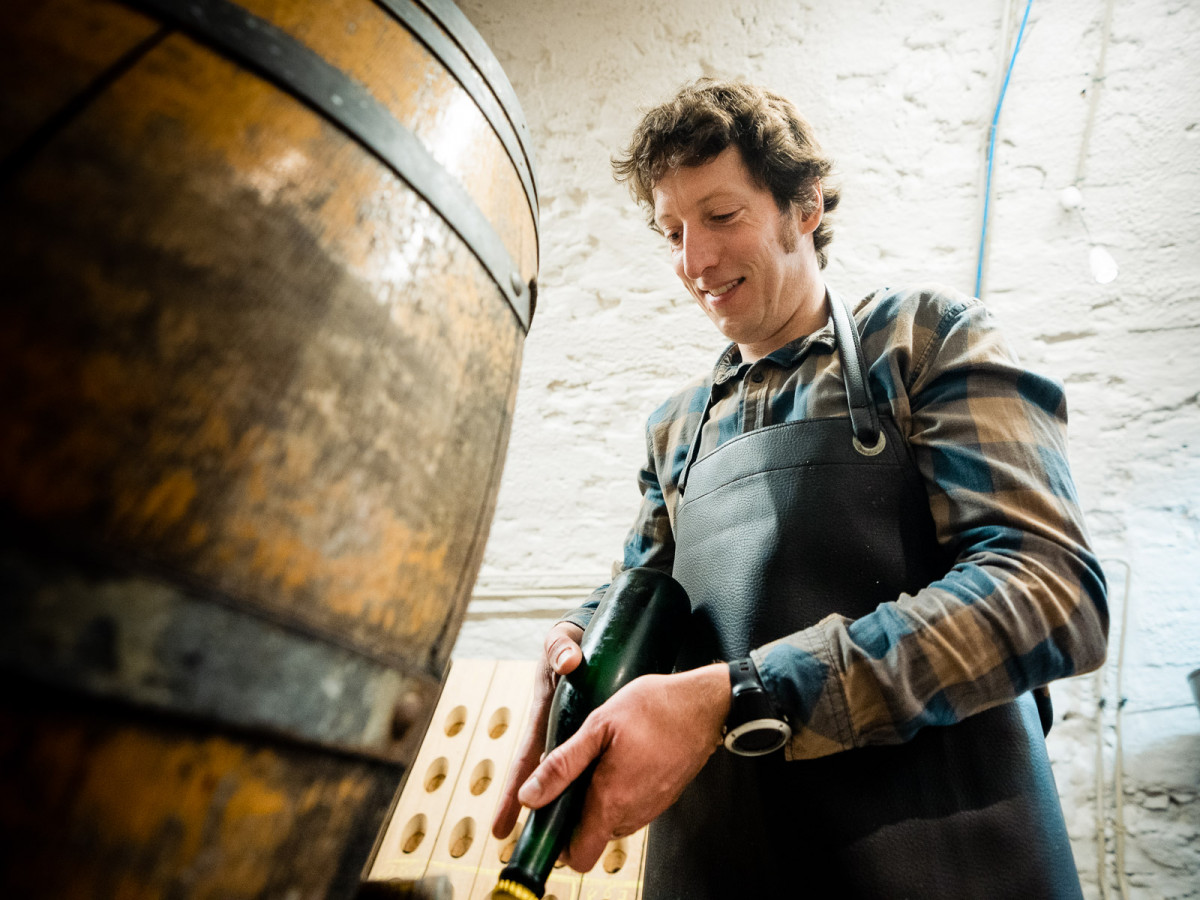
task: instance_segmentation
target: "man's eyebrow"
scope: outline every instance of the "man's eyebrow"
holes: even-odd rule
[[[740,198],[736,190],[723,186],[715,189],[697,200],[697,204],[711,203],[715,200],[720,201],[727,199],[731,200]]]
[[[652,226],[659,228],[661,230],[665,221],[677,221],[678,217],[670,213],[665,212],[660,215],[656,210],[651,219]]]
[[[714,202],[723,202],[727,200],[739,200],[740,197],[735,190],[725,187],[719,187],[695,201],[695,205],[702,205]],[[653,221],[657,224],[661,225],[661,219],[655,214]],[[664,214],[662,219],[677,218],[668,214]]]

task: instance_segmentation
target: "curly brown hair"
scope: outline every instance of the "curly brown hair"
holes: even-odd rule
[[[781,211],[788,212],[795,203],[805,218],[816,210],[818,198],[822,201],[823,221],[813,233],[814,247],[821,269],[827,264],[826,248],[833,237],[827,217],[837,206],[841,197],[838,188],[820,181],[832,172],[833,161],[823,154],[811,127],[789,100],[773,92],[742,82],[702,78],[681,88],[674,98],[646,112],[623,153],[611,159],[616,180],[627,183],[636,200],[649,209],[651,227],[658,230],[653,220],[653,187],[670,168],[704,164],[732,145],[737,147],[753,178],[773,195]]]

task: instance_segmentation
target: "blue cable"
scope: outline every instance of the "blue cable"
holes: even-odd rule
[[[978,297],[981,291],[987,232],[996,132],[1003,102],[1020,47],[1033,0],[1027,0],[1026,6],[1014,47],[998,99],[990,129],[985,188],[985,201],[979,247],[974,295]]]

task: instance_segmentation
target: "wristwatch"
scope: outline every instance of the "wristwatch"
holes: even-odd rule
[[[776,714],[761,682],[755,665],[749,657],[729,662],[731,682],[731,705],[725,728],[724,745],[732,753],[743,756],[758,756],[773,752],[785,745],[791,736],[790,726]]]

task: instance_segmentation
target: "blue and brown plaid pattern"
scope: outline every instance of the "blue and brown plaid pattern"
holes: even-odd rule
[[[914,596],[903,595],[853,622],[838,615],[751,652],[765,686],[794,729],[788,758],[813,758],[857,746],[903,742],[924,725],[948,725],[1052,680],[1097,668],[1104,658],[1108,620],[1104,574],[1091,550],[1067,461],[1065,398],[1060,384],[1022,368],[981,301],[935,286],[877,292],[862,300],[855,313],[876,401],[887,404],[924,477],[939,542],[956,555],[953,569]],[[739,434],[776,423],[848,414],[831,319],[824,328],[749,365],[732,345],[722,354],[712,373],[687,385],[650,415],[647,425],[647,463],[637,477],[644,500],[615,571],[641,565],[671,571],[674,554],[672,527],[680,477],[711,386],[715,400],[700,436],[699,458]],[[567,618],[583,625],[604,588]]]

